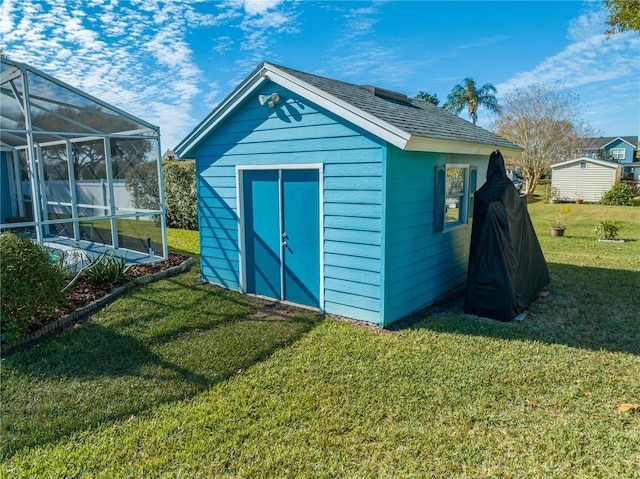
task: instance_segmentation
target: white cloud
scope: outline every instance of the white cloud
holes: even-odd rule
[[[629,34],[619,36],[614,40],[606,40],[604,36],[594,37],[569,45],[561,52],[546,59],[530,71],[518,73],[515,77],[502,84],[497,86],[498,91],[504,93],[515,88],[521,88],[537,83],[546,83],[563,82],[569,87],[573,87],[603,81],[626,77],[635,73],[637,78],[640,74],[637,53],[640,48],[640,39]]]
[[[367,83],[392,88],[397,85],[406,83],[406,79],[432,60],[422,57],[414,57],[407,59],[404,48],[401,44],[385,44],[377,38],[375,28],[384,14],[380,7],[382,4],[377,3],[364,7],[362,3],[344,3],[337,2],[325,7],[326,10],[335,14],[335,23],[341,33],[330,48],[328,52],[331,58],[330,67],[315,71],[316,73],[345,81],[351,81],[359,83]],[[393,64],[393,68],[388,67]]]
[[[215,46],[213,47],[213,51],[219,54],[222,54],[231,51],[235,48],[235,42],[228,36],[223,36],[216,38],[214,42]]]
[[[218,40],[211,49],[211,54],[226,54],[231,48],[245,51],[234,67],[242,77],[262,60],[270,60],[277,35],[297,32],[297,3],[280,0],[224,0],[216,4],[203,0],[133,0],[126,2],[115,0],[76,0],[65,2],[58,0],[3,0],[0,9],[0,49],[11,59],[27,63],[113,105],[161,127],[163,147],[174,147],[198,120],[190,117],[196,106],[204,104],[212,109],[221,90],[218,82],[208,80],[195,62],[189,36],[198,28],[233,27],[243,32],[241,38],[236,39],[225,33],[212,36]]]
[[[14,0],[3,0],[2,4],[0,4],[0,34],[4,35],[5,34],[12,31],[14,28],[14,22],[12,21],[12,17],[15,5]]]
[[[637,134],[638,122],[637,112],[640,107],[640,93],[638,89],[638,78],[640,78],[640,38],[633,32],[617,34],[608,38],[604,35],[606,14],[603,10],[590,9],[572,21],[568,28],[567,37],[571,42],[561,51],[545,59],[529,71],[521,72],[496,87],[501,97],[515,89],[524,88],[538,83],[549,84],[560,84],[569,88],[579,95],[583,108],[582,112],[592,125],[597,128],[607,126],[609,135]]]
[[[252,16],[259,15],[263,15],[283,3],[283,0],[243,0],[242,2],[244,9],[248,15]]]
[[[343,40],[344,42],[363,37],[372,33],[374,25],[379,22],[377,17],[379,13],[375,7],[360,7],[349,11],[344,14],[346,21]]]
[[[0,46],[9,58],[30,64],[86,92],[150,122],[161,125],[163,142],[169,141],[175,144],[194,119],[190,118],[191,106],[201,93],[202,73],[194,62],[192,51],[186,39],[186,32],[191,25],[212,25],[221,18],[230,18],[223,11],[219,16],[198,12],[195,7],[199,0],[170,1],[150,0],[129,2],[120,4],[116,1],[82,0],[63,2],[56,0],[23,0],[19,3],[9,0],[2,2],[0,26]]]
[[[517,88],[522,88],[537,83],[551,83],[562,82],[568,87],[575,87],[615,79],[623,79],[631,76],[640,77],[640,60],[637,54],[640,49],[640,38],[632,32],[611,36],[608,40],[604,35],[604,16],[598,12],[587,12],[570,23],[568,37],[574,41],[558,53],[546,59],[529,71],[519,73],[510,79],[496,87],[501,94]]]
[[[83,27],[81,18],[75,17],[71,18],[68,18],[63,21],[66,36],[65,40],[68,42],[78,44],[81,48],[85,48],[91,50],[98,50],[106,47],[105,43],[98,40],[98,33]]]
[[[298,6],[296,2],[285,2],[281,0],[228,0],[223,4],[224,10],[218,17],[220,23],[233,19],[242,32],[241,39],[233,42],[229,36],[219,36],[211,50],[220,56],[234,49],[239,49],[244,53],[233,61],[235,75],[229,80],[229,86],[234,87],[252,70],[262,61],[278,61],[277,54],[273,47],[279,36],[298,33]],[[210,100],[214,98],[210,95]]]
[[[149,122],[161,126],[161,139],[163,151],[174,148],[191,130],[196,123],[187,111],[183,110],[165,102],[152,102],[146,106],[149,113]]]
[[[578,42],[589,39],[590,37],[595,36],[602,35],[604,28],[605,22],[608,18],[607,11],[601,8],[597,8],[588,10],[578,17],[570,22],[568,30],[568,38],[574,42]]]
[[[212,110],[217,106],[218,102],[218,96],[221,92],[220,85],[216,82],[210,82],[207,86],[204,97],[204,102],[207,107]]]
[[[316,73],[347,81],[366,78],[366,83],[390,86],[403,80],[409,71],[413,71],[412,62],[403,62],[398,57],[399,52],[395,49],[378,45],[374,42],[367,42],[363,41],[358,43],[358,48],[353,50],[354,53],[333,57],[331,64],[331,71],[320,71]],[[387,67],[393,63],[393,70]]]

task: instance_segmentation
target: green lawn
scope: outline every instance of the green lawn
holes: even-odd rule
[[[78,326],[37,347],[2,360],[2,477],[312,477],[524,477],[637,477],[640,466],[640,410],[619,411],[617,404],[640,404],[640,208],[574,205],[565,237],[552,239],[548,228],[558,206],[535,202],[528,205],[551,272],[550,296],[534,304],[523,323],[501,323],[463,315],[459,301],[434,306],[411,327],[397,331],[381,331],[307,313],[293,315],[285,309],[260,307],[241,295],[197,284],[198,269],[134,290],[96,315],[95,320]],[[622,220],[621,236],[633,240],[623,243],[598,243],[591,229],[601,218]],[[197,255],[197,235],[170,229],[169,240],[172,249]]]

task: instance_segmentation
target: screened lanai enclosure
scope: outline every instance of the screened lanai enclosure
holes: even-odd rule
[[[159,128],[129,114],[27,65],[1,57],[0,136],[0,230],[28,236],[57,254],[73,261],[84,261],[104,252],[109,252],[132,263],[153,262],[168,258],[162,178]]]

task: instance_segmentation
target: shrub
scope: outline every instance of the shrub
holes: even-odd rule
[[[113,252],[105,252],[96,258],[92,263],[82,274],[95,284],[114,283],[118,281],[131,279],[133,276],[132,266],[126,264],[125,258],[116,258]]]
[[[3,341],[9,341],[27,333],[33,325],[37,325],[48,316],[52,314],[65,303],[65,296],[62,291],[66,284],[66,276],[62,268],[51,263],[49,256],[49,252],[28,238],[22,238],[10,233],[2,233],[0,237],[0,259],[1,263],[0,274],[0,316],[1,336]]]
[[[600,201],[601,204],[621,206],[632,206],[632,200],[635,195],[631,187],[626,183],[616,183],[610,190],[604,193]]]
[[[618,237],[619,231],[623,226],[617,221],[601,220],[599,224],[594,227],[594,231],[595,231],[599,239],[608,240],[614,240]]]
[[[164,161],[163,166],[166,215],[167,221],[167,226],[180,229],[197,230],[198,226],[196,180],[195,161]]]
[[[180,229],[198,230],[197,199],[195,161],[163,161],[162,166],[163,174],[165,209],[167,226]],[[160,204],[157,171],[154,163],[147,163],[130,169],[127,173],[126,186],[133,199],[133,203],[136,208],[157,209]]]

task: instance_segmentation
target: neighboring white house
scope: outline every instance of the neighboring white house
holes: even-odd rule
[[[557,190],[558,199],[565,201],[573,201],[577,199],[582,199],[586,202],[596,202],[600,200],[603,194],[611,188],[621,177],[622,165],[598,159],[583,157],[552,165],[552,179],[551,186]]]
[[[623,174],[628,175],[626,179],[637,181],[635,182],[640,182],[640,161],[636,161],[629,164],[625,164],[624,167]],[[628,173],[624,173],[624,170],[628,170]]]

